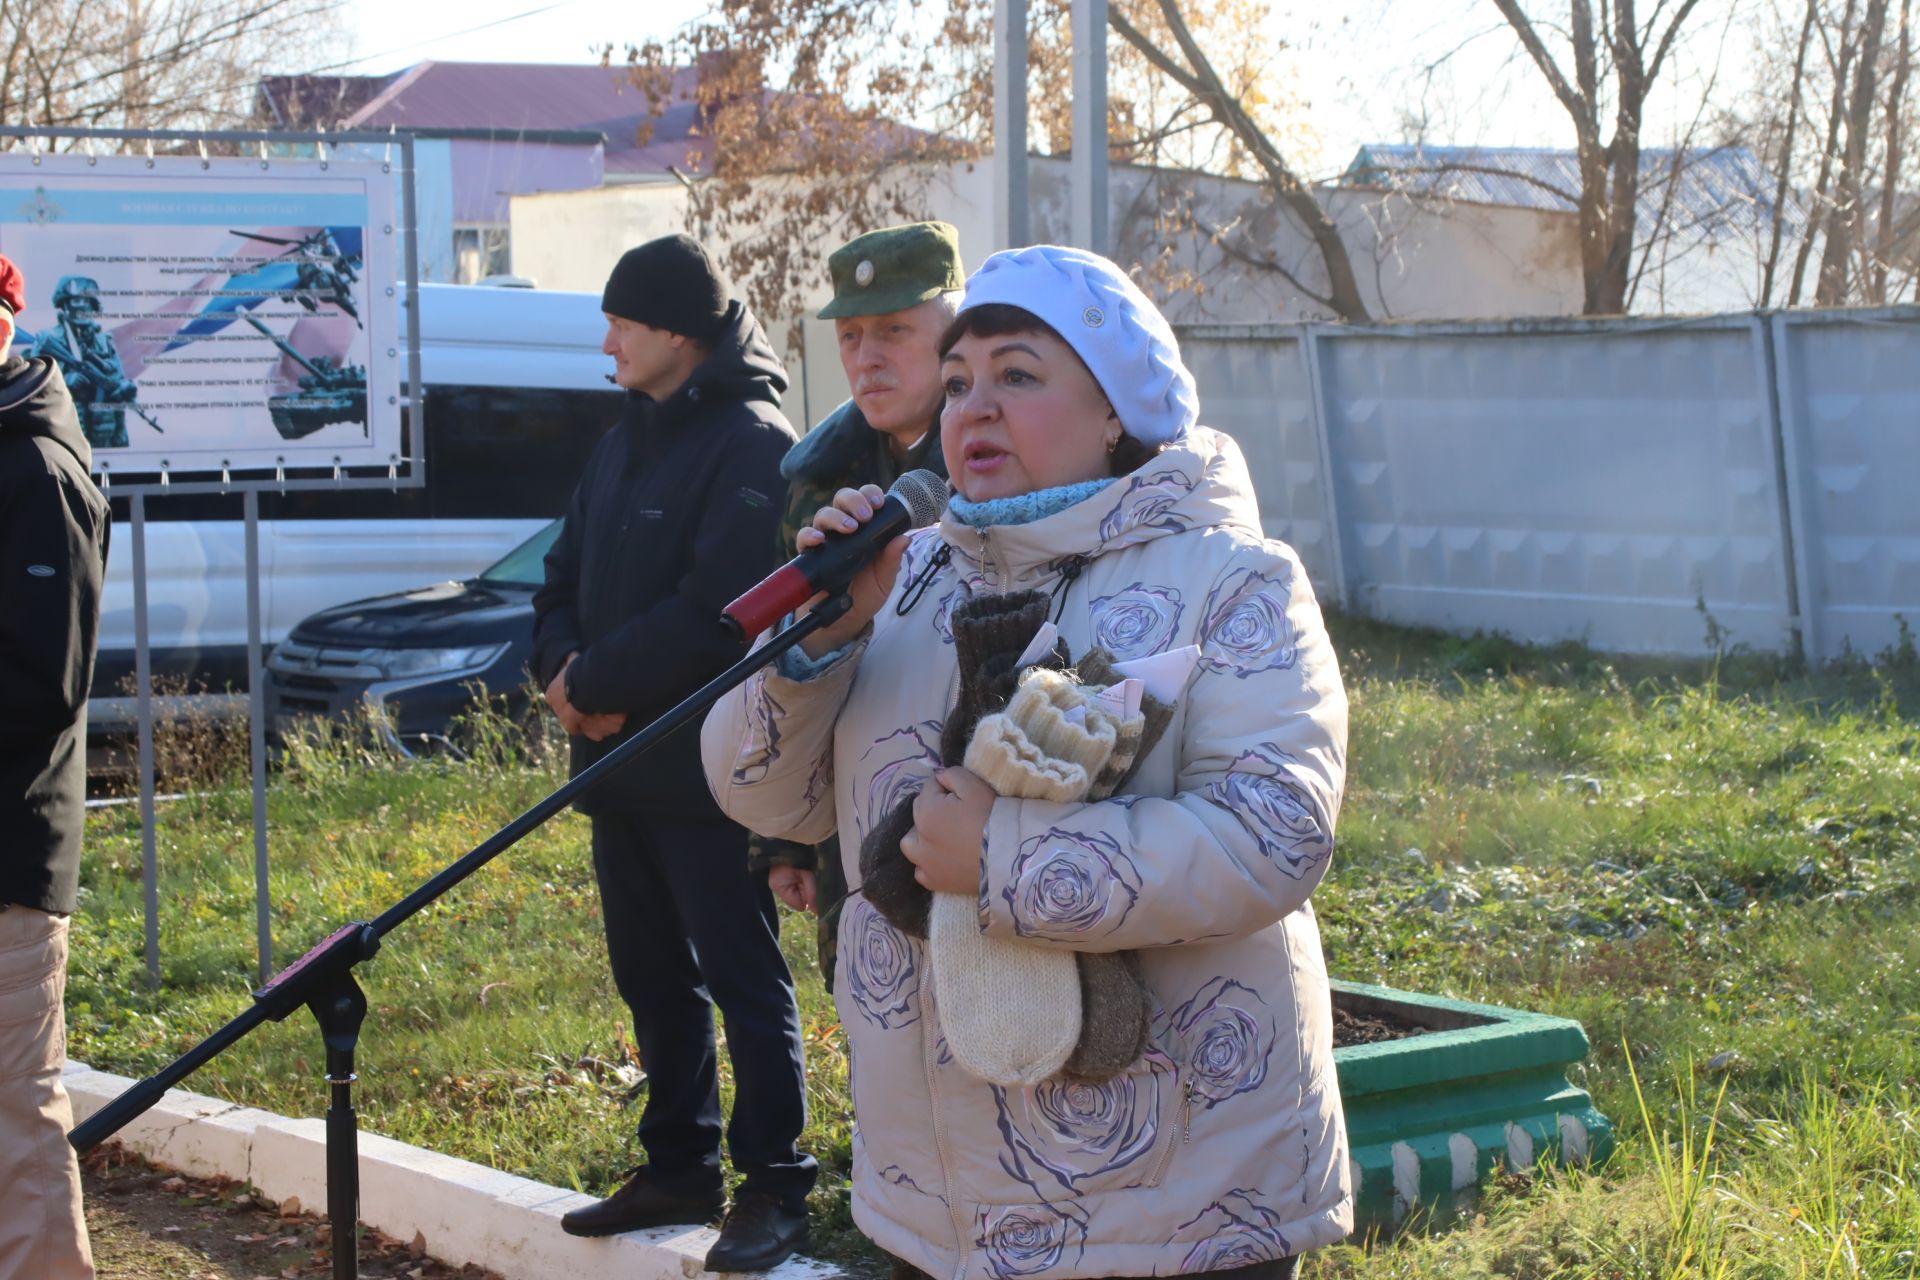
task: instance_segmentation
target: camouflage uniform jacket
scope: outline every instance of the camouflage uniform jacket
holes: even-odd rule
[[[788,498],[780,532],[782,560],[795,556],[797,534],[840,488],[874,483],[885,489],[907,471],[925,468],[945,478],[947,469],[941,452],[938,416],[933,419],[925,436],[902,458],[896,458],[885,435],[871,428],[854,401],[843,402],[788,451],[781,465],[781,475],[788,483]]]
[[[903,458],[895,458],[887,437],[870,427],[855,403],[850,399],[828,414],[816,427],[791,448],[781,464],[781,474],[790,487],[780,532],[781,560],[795,556],[797,534],[840,488],[872,483],[886,489],[904,472],[924,468],[946,476],[936,414],[927,433]],[[816,905],[819,922],[818,946],[821,969],[831,987],[839,911],[847,892],[836,839],[830,837],[822,846],[756,837],[749,846],[750,868],[761,875],[780,865],[816,870]]]

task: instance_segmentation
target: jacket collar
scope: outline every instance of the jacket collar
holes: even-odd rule
[[[716,402],[759,401],[777,405],[788,386],[787,373],[755,316],[737,299],[730,304],[724,323],[708,354],[678,389],[657,404],[642,392],[630,392],[629,419],[667,427],[695,417]],[[633,412],[642,402],[651,407],[636,418]]]
[[[994,591],[1027,590],[1060,576],[1067,561],[1090,561],[1109,552],[1197,529],[1231,527],[1261,537],[1259,513],[1245,459],[1230,436],[1197,426],[1131,474],[1113,479],[1103,491],[1064,510],[1029,523],[974,529],[946,513],[939,524],[940,536],[953,549],[956,566],[980,588]]]
[[[787,481],[818,485],[841,482],[849,474],[865,472],[872,463],[875,433],[854,400],[848,399],[828,414],[789,451],[781,463],[781,477]],[[944,477],[947,471],[939,446],[939,417],[936,413],[921,444],[929,447],[916,446],[915,452],[923,455],[917,460],[909,459],[907,467],[925,467]]]

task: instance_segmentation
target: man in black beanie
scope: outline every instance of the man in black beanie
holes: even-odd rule
[[[757,321],[730,291],[700,244],[672,235],[628,251],[615,266],[602,295],[615,382],[629,392],[625,415],[595,447],[546,562],[546,582],[536,596],[534,671],[570,738],[573,772],[587,768],[745,652],[718,624],[724,605],[772,570],[784,486],[778,466],[795,435],[777,405],[787,377]],[[762,1270],[776,1265],[807,1241],[806,1199],[818,1169],[795,1145],[805,1123],[804,1059],[794,987],[778,945],[779,918],[764,876],[748,871],[746,831],[722,817],[703,780],[696,722],[625,767],[577,803],[591,817],[593,854],[614,981],[632,1013],[649,1090],[638,1133],[649,1160],[611,1197],[565,1215],[562,1226],[575,1235],[599,1236],[650,1226],[709,1221],[725,1204],[713,1004],[723,1013],[736,1088],[726,1145],[744,1180],[705,1264],[715,1271]]]

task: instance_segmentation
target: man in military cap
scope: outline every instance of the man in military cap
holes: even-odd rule
[[[945,222],[919,222],[872,231],[849,242],[828,258],[834,296],[818,316],[834,322],[837,348],[852,394],[788,452],[780,469],[790,488],[781,533],[783,559],[795,555],[795,536],[840,488],[875,484],[884,489],[906,471],[924,468],[946,476],[938,429],[943,397],[938,342],[954,316],[964,277],[956,229]],[[766,871],[774,894],[793,908],[818,912],[820,966],[830,989],[833,982],[838,915],[847,887],[836,841],[815,848],[784,841],[756,840],[751,856],[754,869]]]

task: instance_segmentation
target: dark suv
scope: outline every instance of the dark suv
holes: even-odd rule
[[[372,718],[390,744],[407,755],[446,741],[454,719],[471,705],[477,690],[507,697],[509,714],[518,717],[527,711],[525,692],[533,622],[532,596],[544,580],[544,558],[562,526],[555,520],[476,577],[349,603],[317,612],[298,623],[265,663],[268,723],[275,738],[284,738],[292,721],[302,716],[348,717],[364,707],[380,713]]]

